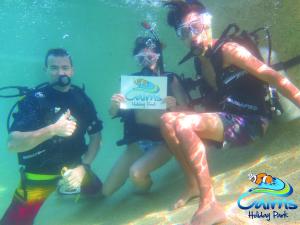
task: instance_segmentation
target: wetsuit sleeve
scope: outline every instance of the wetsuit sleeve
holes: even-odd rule
[[[103,128],[103,124],[102,120],[98,118],[96,110],[94,105],[92,101],[89,97],[86,96],[87,104],[86,112],[87,124],[87,133],[90,135],[94,134],[101,131]]]
[[[13,118],[14,118],[13,122],[9,130],[9,132],[15,131],[19,131],[23,132],[36,130],[40,128],[39,119],[39,105],[37,99],[32,96],[27,96],[18,103],[18,112],[13,114]]]

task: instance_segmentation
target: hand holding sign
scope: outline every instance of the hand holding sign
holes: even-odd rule
[[[119,94],[114,94],[111,99],[111,107],[118,109],[120,108],[121,103],[125,102],[125,97],[121,94],[117,93]]]
[[[120,107],[123,109],[166,109],[166,102],[162,101],[167,97],[167,77],[149,76],[121,76],[121,93],[125,98],[125,102],[121,102]]]
[[[110,115],[114,117],[115,116],[116,116],[120,108],[120,105],[125,102],[125,98],[122,94],[118,93],[116,94],[114,94],[111,99],[111,105],[109,111]]]
[[[176,106],[177,105],[176,98],[172,96],[167,96],[164,100],[165,104],[166,102],[166,107],[167,109],[172,111]]]

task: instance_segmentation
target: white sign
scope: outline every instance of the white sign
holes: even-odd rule
[[[121,76],[121,93],[125,98],[125,102],[120,105],[121,109],[166,109],[166,104],[164,100],[167,95],[167,77],[157,76]]]

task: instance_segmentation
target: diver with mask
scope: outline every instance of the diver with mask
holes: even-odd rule
[[[49,195],[56,190],[61,194],[76,194],[86,196],[95,196],[101,193],[102,183],[98,177],[93,173],[90,167],[98,152],[101,142],[102,121],[98,117],[93,103],[81,88],[71,84],[71,78],[73,75],[73,67],[71,57],[65,49],[58,48],[48,50],[45,59],[45,69],[46,73],[49,77],[49,82],[29,91],[25,91],[24,96],[17,104],[18,108],[17,112],[13,114],[13,122],[9,129],[8,148],[10,152],[17,153],[19,158],[21,180],[19,186],[16,190],[12,202],[0,222],[1,225],[31,225],[40,208]],[[85,134],[88,134],[89,140],[87,144],[85,140]]]
[[[135,42],[133,53],[134,58],[141,67],[141,71],[130,75],[137,76],[167,76],[168,80],[167,85],[167,96],[164,100],[166,103],[166,110],[146,109],[120,109],[121,103],[125,101],[125,96],[119,93],[113,95],[111,99],[111,106],[109,110],[110,115],[114,118],[119,116],[124,124],[124,135],[123,139],[117,142],[118,146],[126,145],[126,149],[115,163],[103,185],[103,196],[109,196],[122,187],[129,177],[139,193],[145,193],[151,188],[152,182],[150,173],[162,166],[172,157],[164,141],[160,132],[160,116],[166,111],[178,111],[187,109],[188,99],[179,81],[174,73],[164,71],[162,59],[162,46],[157,37],[153,35],[152,37],[138,37]]]
[[[194,57],[201,62],[202,75],[207,87],[202,103],[206,110],[202,112],[166,113],[162,116],[162,133],[169,147],[183,166],[188,177],[188,184],[186,190],[175,206],[180,207],[186,204],[192,197],[200,197],[199,206],[190,223],[192,225],[211,225],[226,221],[226,214],[216,198],[207,160],[207,141],[213,142],[219,147],[225,149],[229,147],[243,146],[253,142],[264,135],[272,118],[272,111],[267,102],[267,87],[275,88],[298,107],[300,107],[300,90],[283,75],[276,71],[248,46],[233,38],[235,33],[230,34],[225,30],[219,39],[212,39],[212,29],[211,16],[201,2],[197,0],[171,0],[166,2],[168,9],[168,24],[175,29],[177,36],[188,44]]]

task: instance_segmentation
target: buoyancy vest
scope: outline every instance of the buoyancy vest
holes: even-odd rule
[[[248,72],[234,65],[231,65],[225,68],[223,66],[223,61],[222,48],[225,43],[230,42],[234,42],[239,44],[244,47],[256,57],[260,60],[264,61],[257,46],[256,33],[259,29],[251,33],[245,31],[239,32],[239,28],[234,24],[230,24],[225,30],[211,49],[209,49],[205,55],[210,61],[216,74],[216,79],[217,91],[212,90],[209,86],[207,82],[203,81],[205,85],[203,90],[202,96],[204,96],[202,103],[207,105],[214,110],[227,112],[235,114],[250,115],[259,115],[271,118],[272,115],[270,102],[268,98],[269,90],[270,86],[265,82],[248,73]],[[202,67],[198,57],[195,57],[195,65],[197,71],[197,67]],[[230,32],[233,27],[234,30],[231,34]],[[271,61],[269,57],[267,61]],[[280,104],[278,101],[276,104]]]
[[[82,89],[76,86],[72,86],[71,90],[66,93],[59,92],[48,86],[38,90],[25,97],[18,105],[19,111],[14,116],[14,122],[11,131],[23,129],[27,131],[40,129],[53,123],[70,108],[71,115],[76,119],[77,127],[73,135],[65,138],[56,136],[38,145],[29,151],[18,153],[19,164],[25,166],[27,171],[36,172],[59,172],[62,166],[74,164],[80,162],[82,154],[84,154],[87,149],[85,142],[84,136],[90,123],[87,119],[91,112],[90,109],[91,100],[87,97]],[[23,119],[31,121],[35,121],[27,125],[22,125],[14,124],[16,120],[22,123]],[[32,115],[23,115],[28,114],[27,109],[30,103],[33,107]],[[97,129],[102,129],[102,123],[99,119]],[[32,116],[36,118],[29,118]]]
[[[270,111],[268,108],[267,103],[265,99],[267,95],[267,88],[268,84],[262,81],[251,75],[245,70],[241,69],[234,65],[230,65],[229,67],[223,68],[222,50],[221,50],[223,45],[228,42],[234,42],[234,40],[228,39],[215,46],[214,47],[207,56],[210,60],[216,74],[216,78],[217,92],[213,94],[215,94],[214,100],[216,100],[217,108],[218,110],[235,114],[250,115],[254,114],[269,117],[270,115]]]

